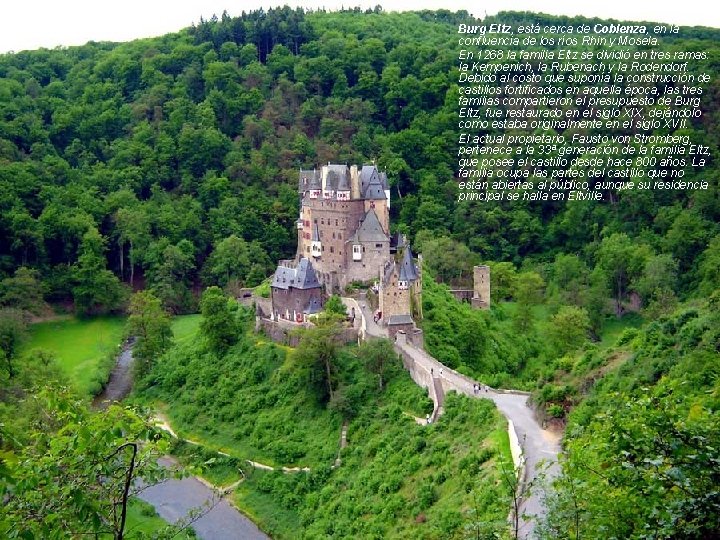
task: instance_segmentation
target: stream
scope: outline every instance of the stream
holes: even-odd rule
[[[179,479],[170,479],[156,485],[145,487],[137,496],[143,500],[151,504],[162,518],[171,523],[188,518],[189,512],[207,512],[190,525],[200,539],[207,540],[271,540],[253,522],[195,477]],[[124,345],[118,357],[107,384],[103,390],[93,401],[93,407],[97,409],[106,408],[110,403],[122,400],[132,390],[133,340],[128,340]],[[163,458],[161,464],[168,465],[172,463],[171,458]]]

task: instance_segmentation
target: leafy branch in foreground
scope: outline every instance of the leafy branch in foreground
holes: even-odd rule
[[[128,499],[143,487],[135,481],[142,477],[144,486],[160,482],[170,473],[157,462],[167,449],[167,439],[131,409],[115,406],[100,412],[90,411],[85,403],[74,399],[67,389],[46,389],[28,398],[35,417],[24,445],[2,438],[2,466],[0,470],[0,497],[3,501],[4,510],[0,518],[0,536],[7,538],[61,538],[90,534],[109,534],[116,539],[124,538]]]

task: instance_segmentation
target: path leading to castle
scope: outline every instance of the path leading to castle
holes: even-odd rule
[[[433,383],[440,382],[444,393],[440,393],[440,402],[443,394],[453,390],[471,397],[491,399],[500,411],[513,426],[522,451],[521,459],[524,463],[521,481],[534,487],[521,503],[519,538],[532,538],[538,517],[543,515],[542,491],[537,485],[544,476],[545,484],[560,473],[557,458],[560,451],[560,437],[557,433],[544,429],[540,426],[527,402],[529,397],[527,393],[508,390],[495,390],[450,369],[425,352],[400,338],[395,345],[412,358],[415,370],[423,370],[428,380],[432,379]],[[349,299],[346,305],[358,306],[363,317],[367,335],[377,337],[387,337],[387,331],[372,321],[372,314],[366,302],[361,298],[359,302]],[[481,391],[476,394],[474,384],[480,385]],[[436,409],[442,409],[442,403],[436,403]]]
[[[551,431],[543,429],[538,423],[531,408],[527,404],[528,394],[514,391],[499,391],[486,387],[479,383],[446,367],[426,352],[400,340],[396,344],[414,360],[416,369],[421,369],[433,374],[435,379],[440,379],[445,393],[452,390],[473,397],[491,399],[500,411],[514,426],[524,459],[524,482],[536,483],[543,473],[547,479],[555,477],[559,471],[557,456],[560,450],[560,437]],[[520,519],[520,538],[531,538],[538,517],[544,514],[541,490],[536,488],[522,501],[520,514],[525,516]],[[473,384],[480,384],[482,389],[477,395],[474,390]]]

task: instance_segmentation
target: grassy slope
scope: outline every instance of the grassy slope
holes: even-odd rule
[[[181,344],[191,341],[196,337],[200,322],[202,318],[200,314],[192,314],[190,315],[182,315],[174,317],[172,321],[172,325],[173,339],[176,344]]]
[[[181,322],[187,330],[185,335],[176,337],[176,347],[161,359],[136,396],[140,400],[163,411],[180,437],[200,442],[206,449],[226,452],[237,458],[257,461],[273,466],[304,466],[331,463],[336,454],[341,418],[316,402],[309,388],[304,388],[289,379],[292,368],[292,361],[285,349],[251,335],[221,359],[204,350],[196,337],[197,325],[195,320]]]
[[[79,319],[74,316],[51,321],[38,323],[31,326],[29,338],[22,349],[25,354],[36,348],[46,349],[54,353],[58,364],[82,395],[88,396],[98,391],[102,382],[106,378],[112,364],[106,360],[117,351],[122,339],[125,322],[124,317],[101,317],[86,319]]]
[[[275,538],[323,537],[442,538],[460,537],[463,528],[472,522],[476,499],[482,520],[503,529],[508,506],[493,465],[499,456],[510,461],[505,423],[489,403],[450,396],[446,415],[435,426],[418,426],[410,416],[424,417],[428,404],[425,391],[414,384],[398,364],[379,398],[369,398],[348,428],[349,447],[343,452],[341,468],[330,469],[337,454],[341,417],[317,402],[305,384],[294,379],[291,351],[251,334],[220,360],[204,352],[189,320],[184,338],[176,334],[177,346],[158,364],[136,399],[162,406],[179,435],[198,441],[201,445],[180,445],[175,451],[183,462],[203,467],[203,475],[217,485],[226,485],[239,478],[238,466],[248,479],[237,487],[234,498],[240,508]],[[248,468],[245,458],[276,465],[310,465],[311,473],[267,472]],[[294,462],[281,461],[281,453],[301,455]],[[229,453],[231,459],[217,455],[217,449]],[[354,348],[343,353],[350,363]]]
[[[446,414],[433,426],[421,426],[401,414],[401,408],[392,397],[375,409],[368,409],[349,425],[349,447],[344,452],[340,468],[295,475],[254,470],[235,492],[236,503],[277,539],[306,538],[464,538],[464,529],[482,521],[485,532],[504,530],[507,511],[507,495],[500,484],[495,467],[500,456],[510,461],[506,424],[490,403],[450,394]]]

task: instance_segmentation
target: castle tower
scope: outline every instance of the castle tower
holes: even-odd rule
[[[485,309],[489,309],[491,304],[490,287],[490,267],[482,265],[473,267],[473,297],[471,303],[474,308]]]

